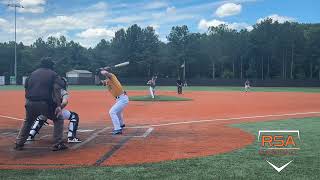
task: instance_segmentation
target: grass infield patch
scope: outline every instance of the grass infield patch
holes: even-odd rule
[[[149,96],[131,96],[129,97],[130,101],[190,101],[193,99],[180,97],[173,96],[157,95],[154,99]]]

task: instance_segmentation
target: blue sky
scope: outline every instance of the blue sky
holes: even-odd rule
[[[209,26],[216,26],[220,24],[226,24],[231,28],[239,30],[245,28],[251,31],[252,25],[268,17],[280,22],[289,21],[293,21],[307,23],[320,23],[320,12],[315,8],[320,7],[320,1],[316,0],[207,0],[105,0],[21,0],[17,1],[26,8],[18,10],[17,19],[17,40],[21,41],[25,44],[30,44],[40,37],[45,38],[49,36],[58,36],[62,35],[66,36],[68,40],[73,40],[87,47],[93,47],[103,38],[109,40],[114,36],[114,32],[121,28],[126,28],[131,25],[136,23],[142,27],[153,26],[160,39],[165,42],[172,26],[183,25],[187,25],[191,32],[205,32]],[[14,36],[13,10],[5,5],[16,0],[0,0],[0,42],[12,40]]]

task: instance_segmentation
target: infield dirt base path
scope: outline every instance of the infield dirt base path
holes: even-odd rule
[[[136,164],[205,156],[228,152],[245,147],[254,141],[254,136],[239,129],[228,126],[229,124],[301,117],[319,116],[320,94],[306,93],[252,92],[248,93],[240,92],[186,92],[183,97],[193,98],[193,101],[170,102],[131,102],[125,111],[126,128],[122,136],[110,136],[111,122],[107,113],[114,101],[106,91],[72,91],[68,109],[75,111],[81,115],[79,137],[85,142],[71,145],[69,150],[61,152],[50,152],[52,127],[44,127],[38,137],[38,141],[26,145],[26,150],[19,152],[12,150],[15,137],[21,124],[24,117],[24,100],[22,91],[0,91],[0,169],[72,168],[82,166],[88,166]],[[131,91],[129,95],[140,95],[147,94],[147,92]],[[167,95],[177,95],[173,92],[158,92],[158,94]]]

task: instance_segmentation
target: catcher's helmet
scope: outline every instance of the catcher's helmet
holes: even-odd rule
[[[68,82],[66,78],[65,77],[61,77],[61,79],[63,82],[62,88],[65,90],[67,90],[68,86]]]

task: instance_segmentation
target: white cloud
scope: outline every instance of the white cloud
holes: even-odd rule
[[[239,14],[241,12],[242,6],[240,4],[230,3],[226,3],[224,4],[217,8],[217,9],[215,13],[218,17],[223,17],[235,15]]]
[[[22,8],[17,8],[18,12],[23,13],[43,13],[45,11],[44,6],[46,4],[46,0],[21,0],[20,4],[24,7]]]
[[[9,27],[9,23],[6,19],[0,18],[0,30],[3,29],[5,30],[6,29]]]
[[[209,27],[216,27],[223,24],[227,25],[228,28],[237,30],[246,29],[249,31],[250,31],[254,28],[252,26],[248,24],[243,22],[239,23],[236,22],[230,23],[223,21],[222,21],[215,19],[207,21],[206,19],[201,19],[198,25],[198,29],[204,31],[208,30]]]
[[[153,9],[158,9],[167,7],[169,5],[165,2],[161,1],[153,1],[155,2],[147,3],[146,6],[145,4],[143,8],[146,9],[152,10]]]
[[[78,33],[77,36],[83,38],[95,38],[112,39],[110,38],[114,37],[115,31],[113,30],[108,29],[104,28],[90,28],[86,30],[81,32],[82,33]]]
[[[59,29],[70,30],[75,29],[84,28],[87,26],[87,22],[84,22],[83,19],[81,19],[71,16],[54,16],[56,17],[51,17],[44,19],[32,20],[26,23],[29,25],[35,27],[37,27],[44,30],[61,30]]]
[[[102,2],[99,2],[89,7],[89,9],[102,10],[104,10],[108,8],[108,4],[104,2],[100,1]]]
[[[31,17],[33,18],[19,16],[17,20],[17,41],[22,41],[23,43],[28,45],[34,42],[39,37],[45,39],[50,36],[58,37],[62,35],[67,36],[69,33],[69,31],[83,31],[87,29],[94,28],[101,26],[104,22],[107,16],[107,5],[101,2],[85,8],[84,8],[77,12],[64,15],[53,16],[45,17]],[[12,40],[12,36],[14,32],[14,26],[13,22],[3,19],[0,20],[0,24],[6,24],[6,29],[2,28],[3,25],[0,25],[0,27],[3,31],[0,33],[1,41],[7,41]],[[70,39],[78,40],[74,34],[70,34]],[[88,44],[93,46],[96,44],[91,44],[88,40]]]
[[[37,6],[46,4],[46,0],[21,0],[21,5],[26,6]]]
[[[67,39],[68,35],[68,32],[66,31],[60,31],[56,32],[53,32],[49,34],[45,37],[47,39],[49,37],[54,37],[58,38],[62,36],[65,36]]]
[[[176,8],[173,6],[169,7],[167,7],[166,11],[168,14],[172,14],[176,13]]]
[[[274,21],[278,21],[279,23],[283,23],[287,21],[290,22],[296,21],[295,20],[295,18],[286,16],[281,16],[277,14],[273,14],[271,15],[270,15],[266,17],[263,18],[259,18],[257,21],[257,23],[259,23],[264,20],[268,18],[272,19]]]
[[[210,21],[208,21],[204,19],[200,20],[200,21],[198,25],[198,29],[203,30],[208,30],[209,27],[214,27],[218,26],[222,24],[226,24],[226,22],[222,21],[221,21],[214,19]]]
[[[113,27],[113,28],[106,29],[108,28],[90,28],[83,31],[77,34],[76,35],[75,41],[80,43],[83,46],[89,48],[89,47],[93,47],[98,44],[101,40],[102,39],[110,40],[111,39],[114,37],[115,33],[118,29],[121,29],[118,27]]]
[[[122,16],[114,18],[107,18],[109,19],[105,21],[107,22],[116,23],[124,23],[131,24],[139,22],[144,21],[150,18],[150,17],[143,15],[132,15],[130,16]]]
[[[153,27],[154,30],[158,30],[160,27],[160,25],[156,24],[151,24],[148,26]]]

